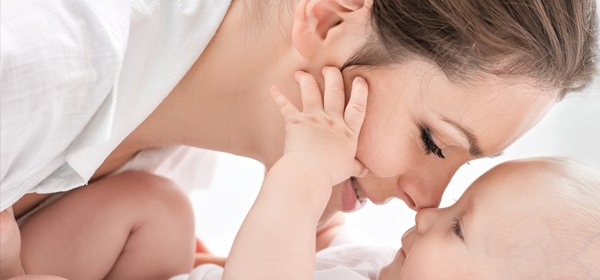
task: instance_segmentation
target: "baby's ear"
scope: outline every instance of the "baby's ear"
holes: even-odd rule
[[[295,11],[292,33],[292,40],[297,50],[305,57],[312,57],[317,50],[323,46],[329,32],[343,22],[344,15],[365,7],[365,0],[300,0],[297,5]]]

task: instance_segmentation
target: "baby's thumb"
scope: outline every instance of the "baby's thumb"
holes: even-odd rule
[[[357,159],[354,160],[352,176],[355,177],[362,177],[366,176],[369,172],[369,170]]]

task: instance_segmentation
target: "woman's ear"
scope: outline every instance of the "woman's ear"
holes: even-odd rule
[[[362,8],[365,4],[365,0],[300,0],[296,6],[292,31],[292,41],[297,50],[305,57],[312,57],[317,50],[322,46],[327,36],[328,32],[343,22],[344,15]]]

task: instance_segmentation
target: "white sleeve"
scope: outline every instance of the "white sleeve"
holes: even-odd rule
[[[152,112],[184,76],[213,37],[228,9],[230,0],[1,0],[0,16],[0,210],[7,208],[24,195],[31,192],[46,193],[62,192],[86,184],[111,151]]]
[[[120,70],[123,54],[127,44],[131,9],[127,1],[55,0],[3,0],[0,12],[0,66],[1,116],[1,152],[0,180],[2,184],[2,209],[28,190],[16,190],[32,185],[22,180],[36,181],[52,172],[64,161],[64,152],[107,100]]]

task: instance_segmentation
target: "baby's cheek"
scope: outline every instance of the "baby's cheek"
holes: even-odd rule
[[[403,263],[396,258],[389,264],[381,268],[378,280],[396,280],[407,279],[409,278],[404,278],[402,277]]]
[[[457,276],[450,263],[454,260],[449,255],[440,252],[444,250],[443,245],[435,240],[430,240],[426,239],[413,247],[407,257],[402,270],[400,279],[438,280],[463,279],[470,279],[468,278],[454,277]]]

